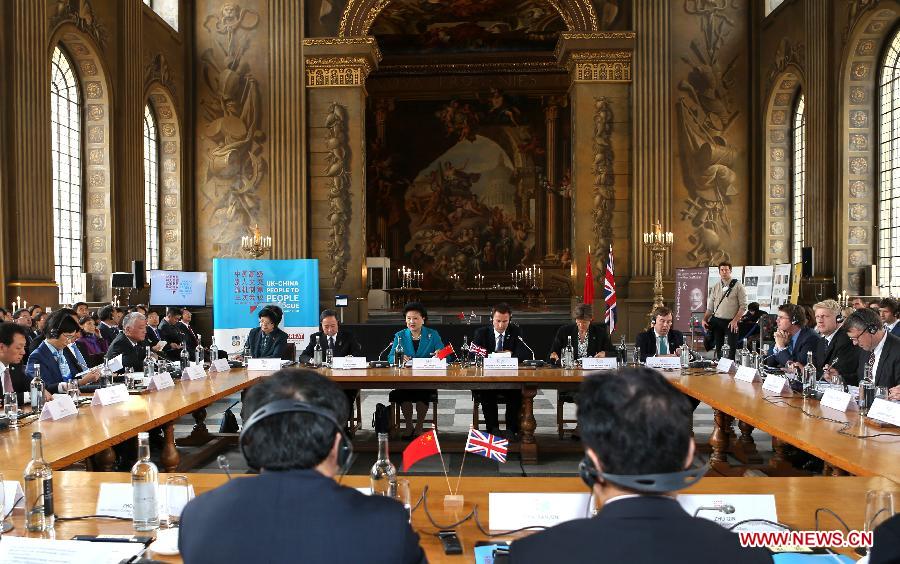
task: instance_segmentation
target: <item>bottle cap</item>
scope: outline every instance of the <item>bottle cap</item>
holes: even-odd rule
[[[142,432],[138,433],[138,439],[141,440],[148,440],[149,438],[149,433],[147,432]]]
[[[42,435],[41,432],[36,432],[32,433],[32,439],[41,439]]]

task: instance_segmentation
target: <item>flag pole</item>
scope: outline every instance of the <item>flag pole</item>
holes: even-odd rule
[[[451,492],[454,496],[458,493],[458,489],[461,481],[461,477],[463,470],[467,449],[469,442],[469,438],[471,435],[472,425],[470,425],[470,432],[467,436],[467,440],[465,445],[462,459],[458,478],[455,491]]]
[[[437,435],[436,430],[432,429],[433,436],[438,447],[438,451],[440,459],[441,459],[442,467],[448,485],[448,489],[452,495],[452,488],[449,481],[449,477],[447,473],[446,466],[442,454],[442,450],[440,447]]]

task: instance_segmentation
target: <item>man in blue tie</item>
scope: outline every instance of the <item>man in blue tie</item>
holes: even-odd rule
[[[896,336],[900,336],[900,323],[898,323],[898,310],[900,310],[900,302],[895,298],[888,297],[880,299],[879,306],[879,313],[886,330],[890,333]]]
[[[672,328],[673,322],[673,315],[670,309],[663,306],[655,309],[651,321],[651,328],[637,335],[634,345],[640,350],[640,358],[643,363],[649,356],[673,356],[680,353],[679,349],[684,343],[684,338],[681,332]]]
[[[788,303],[779,306],[779,312],[776,317],[775,346],[772,355],[765,361],[766,365],[774,367],[798,366],[803,367],[807,362],[809,352],[815,353],[819,337],[811,328],[807,327],[807,319],[803,308],[795,304]]]

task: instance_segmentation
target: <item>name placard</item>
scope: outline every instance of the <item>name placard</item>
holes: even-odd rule
[[[7,513],[11,511],[13,507],[23,507],[25,499],[24,492],[20,482],[16,481],[2,481],[3,488],[2,493],[4,497],[4,512]]]
[[[210,364],[209,371],[210,373],[215,372],[228,372],[231,368],[227,358],[220,358],[215,360]]]
[[[108,365],[109,369],[113,372],[117,372],[123,368],[123,364],[122,355],[120,354],[113,358],[108,361]]]
[[[721,373],[727,373],[731,372],[732,368],[734,365],[734,361],[730,359],[726,358],[721,358],[716,367],[716,372]]]
[[[681,366],[680,357],[653,356],[655,357],[647,357],[645,363],[646,367],[658,370],[680,370]]]
[[[830,388],[825,390],[820,403],[824,407],[830,408],[838,411],[845,412],[849,409],[858,408],[851,395],[851,394],[832,388]]]
[[[101,483],[96,509],[98,515],[107,515],[129,519],[133,518],[133,492],[132,485],[128,483]],[[157,491],[157,498],[159,509],[159,515],[166,515],[169,510],[166,502],[168,490],[166,485],[159,485]],[[189,483],[188,487],[192,497],[194,493],[193,485]],[[173,506],[179,513],[183,507],[178,508]]]
[[[786,388],[789,389],[787,380],[784,376],[772,374],[774,375],[768,375],[762,387],[764,390],[778,394],[784,392]]]
[[[581,359],[582,370],[616,370],[618,367],[617,359],[613,357],[602,357],[598,358],[594,357],[585,357]]]
[[[182,376],[183,379],[192,380],[201,379],[206,377],[206,373],[204,370],[202,365],[196,364],[191,364],[186,368],[184,370]]]
[[[91,405],[101,405],[105,406],[126,401],[129,397],[127,388],[124,383],[104,388],[98,388],[94,393]]]
[[[484,359],[484,363],[483,366],[484,370],[518,370],[518,358],[506,356],[492,356]]]
[[[412,370],[447,370],[447,363],[446,359],[439,359],[435,357],[430,357],[426,358],[412,358]]]
[[[876,398],[873,403],[868,412],[868,417],[888,424],[900,426],[900,403],[891,402],[881,398]]]
[[[682,494],[677,496],[677,500],[688,514],[692,515],[697,511],[697,516],[717,523],[727,528],[741,521],[753,519],[764,519],[778,523],[775,496],[770,494]],[[760,524],[752,522],[739,526],[737,530],[753,530]]]
[[[590,516],[590,494],[586,493],[493,493],[489,493],[489,529],[494,530],[511,530],[533,525],[550,527],[568,521]]]
[[[348,357],[334,357],[332,360],[332,369],[364,369],[368,367],[367,361],[365,357],[356,357],[358,356]]]
[[[512,356],[512,355],[511,351],[496,351],[498,352],[489,353],[488,358],[508,358]]]
[[[757,371],[755,368],[742,366],[737,369],[735,376],[735,380],[751,383],[755,382],[759,379]]]
[[[147,386],[147,390],[160,390],[172,387],[174,387],[174,382],[170,372],[164,372],[162,373],[156,373],[150,380]]]
[[[45,403],[39,418],[41,420],[53,420],[53,421],[77,414],[77,408],[72,398],[67,395],[54,396],[53,400]]]
[[[281,360],[276,358],[251,358],[248,362],[248,371],[268,371],[279,370],[281,367]]]

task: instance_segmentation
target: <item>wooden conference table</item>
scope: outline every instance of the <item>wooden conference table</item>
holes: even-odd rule
[[[684,493],[709,494],[752,494],[775,494],[778,521],[800,530],[815,530],[815,509],[825,506],[838,514],[851,529],[862,530],[865,517],[866,492],[872,490],[900,491],[900,485],[882,478],[844,477],[822,477],[818,478],[706,478],[688,489]],[[460,509],[445,510],[441,503],[447,487],[444,477],[414,477],[410,478],[413,503],[419,498],[425,485],[429,485],[428,508],[437,523],[451,523],[465,517],[477,504],[480,522],[487,530],[489,517],[488,496],[489,492],[588,492],[579,478],[483,478],[467,477],[462,479],[459,492],[465,496],[465,505]],[[54,476],[56,514],[67,517],[94,514],[100,486],[101,482],[129,482],[130,476],[125,473],[58,472]],[[420,542],[432,564],[474,562],[473,548],[476,541],[488,540],[471,519],[455,528],[463,547],[463,555],[445,556],[440,543],[433,534],[438,530],[429,522],[421,505],[413,514],[413,526],[420,536]],[[56,522],[55,539],[68,539],[77,534],[133,534],[131,521],[87,520]],[[224,483],[228,478],[219,474],[189,474],[188,478],[198,496]],[[23,510],[17,509],[12,517],[16,528],[9,534],[35,536],[41,535],[24,531]],[[343,484],[352,487],[369,487],[368,476],[346,476]],[[843,529],[836,519],[823,513],[820,520],[822,530]],[[150,555],[157,559],[180,563],[180,558]],[[520,533],[491,540],[510,540],[529,533]],[[160,482],[164,484],[165,476],[160,475]],[[255,479],[249,476],[234,479]]]

